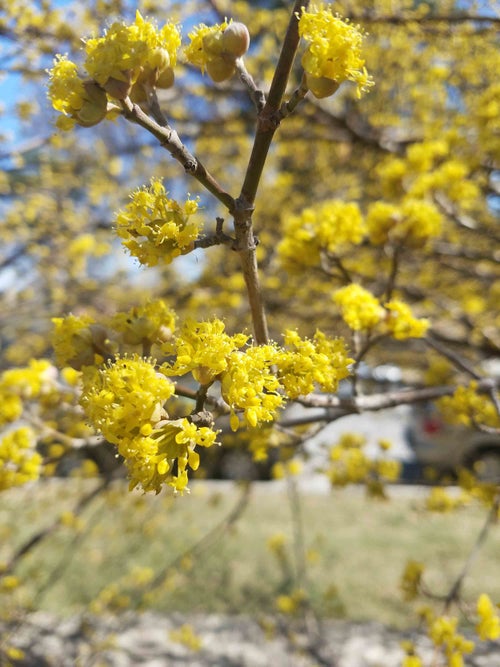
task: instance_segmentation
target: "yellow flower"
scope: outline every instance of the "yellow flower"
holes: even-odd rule
[[[140,344],[147,340],[151,343],[168,341],[172,336],[175,329],[176,316],[174,311],[168,307],[163,300],[155,300],[138,307],[134,307],[127,311],[122,313],[118,313],[111,318],[110,324],[113,329],[122,333],[124,342],[130,344]]]
[[[400,207],[383,201],[378,201],[370,205],[366,219],[371,242],[376,245],[380,245],[390,242],[407,245],[418,248],[423,247],[430,239],[438,236],[441,231],[442,217],[435,205],[421,199],[406,197]]]
[[[162,74],[166,71],[172,70],[177,60],[177,52],[181,43],[181,37],[177,26],[168,21],[160,30],[154,23],[145,21],[137,10],[134,23],[128,26],[118,22],[113,23],[102,37],[88,39],[85,44],[86,57],[85,68],[89,74],[99,85],[103,86],[112,97],[123,98],[129,93],[132,86],[138,79],[155,85]],[[169,77],[173,84],[173,71]]]
[[[494,641],[500,637],[500,620],[497,609],[490,600],[489,596],[485,594],[481,594],[478,599],[477,604],[477,612],[480,620],[476,626],[476,631],[481,640],[490,640]]]
[[[106,357],[112,354],[113,350],[105,328],[95,323],[92,317],[84,315],[80,316],[69,315],[63,318],[52,318],[53,327],[52,342],[54,348],[57,364],[61,366],[70,366],[76,370],[81,370],[85,366],[102,363]]]
[[[190,319],[186,320],[172,345],[164,345],[165,352],[175,353],[176,357],[175,363],[171,365],[164,364],[161,371],[168,375],[183,375],[191,371],[197,381],[204,385],[209,384],[228,367],[229,357],[234,351],[243,347],[248,342],[248,336],[240,333],[230,337],[225,331],[225,324],[215,317],[213,320],[200,322]]]
[[[194,631],[191,625],[185,624],[176,630],[172,630],[169,634],[170,639],[173,641],[181,644],[193,651],[199,651],[202,647],[202,640]]]
[[[277,347],[273,345],[263,345],[249,348],[244,351],[233,351],[228,358],[227,370],[221,375],[221,384],[222,396],[231,408],[231,428],[236,431],[239,426],[239,419],[235,411],[243,410],[244,420],[248,426],[255,427],[262,422],[274,420],[278,409],[283,405],[284,399],[278,392],[280,388],[279,380],[273,372],[273,366],[278,362],[280,353]]]
[[[413,560],[409,560],[406,564],[400,583],[400,587],[406,600],[413,600],[419,594],[421,580],[424,570],[424,565],[420,562]]]
[[[105,118],[107,111],[107,99],[105,91],[98,86],[95,82],[81,79],[78,74],[76,65],[64,56],[59,55],[55,58],[53,68],[49,70],[49,79],[48,96],[55,110],[59,111],[64,115],[57,120],[56,125],[63,130],[71,129],[76,123],[86,127],[93,126]]]
[[[337,15],[333,15],[331,6],[322,3],[318,6],[311,5],[309,12],[303,9],[299,17],[299,35],[309,43],[302,57],[302,64],[307,76],[312,78],[312,93],[317,79],[330,79],[339,85],[344,81],[349,80],[356,83],[358,97],[373,84],[373,80],[368,74],[364,66],[365,62],[361,55],[361,49],[364,36],[359,27],[351,24]],[[320,92],[319,97],[323,96]]]
[[[365,331],[374,328],[383,318],[385,313],[378,299],[367,290],[357,284],[353,283],[336,291],[333,296],[333,300],[340,308],[342,317],[348,326],[355,331]]]
[[[125,440],[132,439],[140,435],[141,429],[147,425],[154,425],[164,416],[163,405],[174,393],[174,385],[168,378],[157,372],[152,361],[134,355],[130,357],[120,357],[97,370],[84,376],[84,386],[80,401],[93,426],[103,434],[109,442],[119,445]]]
[[[353,361],[348,355],[345,343],[341,338],[330,339],[320,330],[316,331],[313,340],[301,339],[297,332],[292,330],[288,330],[284,332],[285,345],[291,349],[282,351],[276,362],[279,371],[278,375],[280,382],[283,386],[288,398],[294,399],[301,395],[306,395],[314,390],[317,383],[325,392],[333,392],[337,390],[339,381],[349,376],[349,366]]]
[[[188,479],[188,465],[193,471],[199,467],[199,455],[195,450],[196,446],[205,447],[211,447],[216,442],[217,432],[206,426],[198,427],[186,418],[163,422],[148,434],[142,434],[130,440],[125,440],[120,443],[118,451],[125,459],[129,474],[131,489],[139,486],[145,491],[153,491],[159,493],[163,484],[169,485],[182,494],[187,489]],[[173,473],[175,462],[177,467],[176,474]]]
[[[21,427],[7,433],[0,441],[0,491],[16,486],[20,486],[39,478],[41,470],[42,458],[35,450],[36,441],[34,432],[29,427]]]
[[[430,325],[429,319],[419,319],[414,317],[409,306],[398,300],[393,300],[383,305],[388,312],[388,316],[386,320],[386,325],[393,337],[398,340],[404,340],[408,338],[419,338],[424,337]]]
[[[169,199],[160,179],[152,178],[150,185],[136,190],[131,196],[131,201],[124,210],[118,212],[115,218],[118,236],[123,239],[122,244],[143,264],[155,267],[160,261],[170,263],[175,257],[192,251],[201,229],[202,222],[190,220],[198,208],[198,200],[188,199],[182,206],[174,200]]]
[[[283,227],[284,237],[278,247],[279,254],[284,264],[291,269],[303,266],[316,266],[320,264],[322,253],[340,253],[354,245],[360,244],[363,240],[366,229],[358,204],[334,199],[326,201],[317,206],[304,209],[299,216],[287,215],[283,220]]]
[[[236,70],[236,60],[249,50],[250,39],[248,30],[244,24],[224,21],[225,22],[208,27],[204,23],[197,26],[189,35],[191,42],[185,49],[186,60],[200,69],[204,74],[206,70],[214,82],[221,82],[232,77]]]

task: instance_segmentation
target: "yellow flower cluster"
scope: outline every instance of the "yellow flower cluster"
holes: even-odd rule
[[[345,432],[341,437],[338,442],[330,448],[329,465],[326,473],[333,486],[344,487],[349,484],[364,483],[369,494],[376,497],[384,497],[384,482],[397,480],[399,476],[401,467],[399,462],[385,458],[370,459],[363,450],[366,440],[364,436]],[[380,450],[385,451],[381,445]]]
[[[475,110],[470,117],[478,120],[478,136],[482,150],[486,151],[495,161],[499,159],[500,153],[500,83],[496,82],[491,85],[483,92],[477,96]]]
[[[309,89],[316,97],[321,98],[333,94],[341,83],[348,80],[356,83],[358,97],[373,85],[373,81],[364,67],[365,61],[362,57],[361,51],[364,35],[358,26],[351,25],[348,20],[344,20],[340,16],[333,14],[331,6],[322,3],[318,6],[312,5],[308,11],[303,9],[299,17],[299,34],[308,44],[302,58],[302,65],[306,74],[306,78]]]
[[[181,492],[188,486],[187,465],[196,470],[199,464],[199,457],[195,450],[196,445],[207,447],[215,442],[216,434],[210,427],[199,428],[186,418],[170,421],[163,405],[174,393],[174,384],[156,369],[153,361],[134,355],[129,357],[119,357],[98,369],[87,368],[83,376],[84,384],[80,402],[93,426],[102,433],[107,440],[117,446],[119,452],[124,458],[128,467],[131,489],[140,484],[144,491],[153,490],[158,493],[165,482]],[[177,461],[177,474],[172,474],[173,462]]]
[[[139,307],[133,307],[128,311],[115,314],[110,321],[110,327],[122,334],[124,342],[132,345],[143,344],[146,340],[147,344],[167,342],[172,336],[176,325],[176,313],[166,305],[164,301],[157,299]]]
[[[195,632],[192,626],[188,624],[184,624],[177,629],[170,631],[169,636],[171,641],[181,644],[192,651],[197,651],[201,650],[203,643],[201,638]]]
[[[0,426],[13,422],[21,416],[23,411],[23,399],[27,400],[44,396],[49,396],[55,389],[55,383],[56,369],[46,360],[38,360],[32,359],[28,366],[9,369],[0,374]]]
[[[58,128],[66,130],[77,124],[88,127],[96,124],[105,118],[108,112],[108,98],[124,99],[129,95],[138,100],[144,99],[147,86],[170,87],[174,81],[174,68],[181,39],[178,27],[168,21],[160,30],[154,23],[145,21],[138,11],[134,22],[130,26],[116,21],[108,28],[103,36],[89,39],[85,43],[86,58],[83,65],[90,78],[81,78],[75,64],[64,56],[57,56],[49,73],[48,95],[54,108],[64,115],[57,120]]]
[[[129,84],[138,80],[156,85],[159,78],[167,72],[173,83],[173,73],[170,72],[176,64],[178,50],[181,44],[181,37],[177,26],[168,21],[160,30],[154,23],[145,20],[137,10],[134,23],[128,26],[118,22],[113,23],[105,32],[104,36],[86,40],[85,45],[86,56],[85,67],[88,73],[99,85],[106,87],[112,80]]]
[[[301,395],[305,395],[313,391],[317,384],[324,392],[333,392],[337,391],[339,381],[349,376],[349,365],[354,361],[348,357],[348,352],[344,340],[339,338],[330,339],[321,331],[317,330],[312,340],[301,338],[295,330],[286,330],[284,334],[284,344],[288,349],[281,354],[277,363],[280,380],[288,397],[294,399]]]
[[[343,319],[350,328],[355,331],[367,331],[372,329],[382,321],[385,315],[385,312],[378,299],[367,290],[358,284],[353,283],[345,287],[336,290],[333,296],[334,303],[340,308]]]
[[[306,598],[306,594],[304,590],[296,587],[289,595],[284,594],[280,595],[276,598],[276,607],[279,612],[283,614],[290,615],[296,614],[301,609],[305,602]]]
[[[440,398],[436,403],[444,418],[451,423],[456,423],[468,426],[479,424],[495,428],[500,427],[500,419],[497,413],[494,405],[488,395],[477,393],[477,383],[472,381],[468,387],[463,386],[459,386],[452,396]]]
[[[42,462],[42,457],[34,450],[36,441],[34,432],[29,427],[21,427],[7,432],[0,440],[0,492],[13,487],[23,485],[30,481],[38,479],[40,475]]]
[[[475,647],[474,642],[468,640],[462,635],[457,632],[458,619],[454,617],[443,616],[439,616],[429,620],[428,633],[435,646],[443,651],[448,663],[448,667],[464,667],[463,655],[471,653]]]
[[[189,318],[184,323],[174,342],[163,347],[164,352],[176,355],[175,364],[163,364],[162,371],[168,376],[182,375],[191,372],[194,378],[203,385],[210,385],[217,376],[228,369],[228,358],[232,352],[241,348],[247,343],[249,337],[243,333],[230,336],[225,332],[225,325],[221,320],[215,319],[210,321],[198,322]]]
[[[401,301],[394,299],[382,305],[376,297],[360,285],[353,283],[335,291],[333,298],[334,302],[340,309],[342,317],[348,326],[355,331],[364,331],[392,335],[396,340],[424,337],[430,324],[427,319],[419,319],[414,317],[409,306]]]
[[[83,367],[98,365],[113,357],[127,345],[142,345],[149,350],[153,344],[161,346],[171,339],[175,329],[176,317],[175,312],[166,305],[164,301],[159,299],[148,302],[140,307],[134,307],[127,311],[117,313],[98,325],[91,316],[83,315],[78,316],[70,315],[60,318],[53,318],[54,327],[52,337],[52,342],[55,352],[57,364],[61,367],[67,366],[79,372]],[[76,385],[79,374],[68,375],[71,369],[67,368],[63,371],[66,375],[64,379],[70,384]]]
[[[185,49],[184,53],[187,61],[197,67],[203,72],[207,72],[214,82],[221,82],[232,77],[236,70],[236,60],[245,54],[249,47],[250,41],[248,30],[244,24],[237,22],[225,22],[211,26],[200,24],[188,35],[191,41]]]
[[[275,419],[277,410],[284,404],[285,398],[293,398],[312,391],[316,383],[328,391],[335,391],[339,381],[348,376],[348,365],[353,362],[347,355],[345,344],[340,340],[328,338],[319,330],[312,341],[301,339],[296,332],[288,331],[285,336],[285,348],[274,344],[244,347],[250,338],[244,334],[227,335],[223,321],[215,319],[207,322],[186,321],[174,341],[163,346],[163,351],[176,357],[172,364],[164,364],[161,371],[169,376],[182,375],[191,372],[197,381],[204,385],[210,385],[215,379],[220,380],[222,396],[231,408],[231,427],[235,430],[241,425],[237,412],[242,410],[245,423],[250,427]]]
[[[462,507],[469,502],[470,499],[468,493],[461,493],[457,495],[451,495],[445,488],[439,487],[433,487],[426,499],[425,506],[428,511],[439,513],[445,513],[453,511],[458,508]]]
[[[391,335],[398,340],[404,340],[410,338],[420,338],[425,336],[430,324],[427,319],[418,319],[414,317],[409,306],[398,300],[389,301],[384,306],[388,313],[385,323]]]
[[[221,379],[222,396],[231,408],[230,424],[233,431],[237,430],[241,424],[236,411],[242,409],[245,422],[249,427],[255,427],[260,423],[274,420],[278,409],[284,404],[284,398],[279,392],[281,385],[273,370],[280,356],[279,350],[273,345],[263,345],[248,348],[244,351],[235,351],[228,357],[228,366]]]
[[[409,560],[406,564],[400,582],[399,586],[403,594],[405,600],[412,600],[416,598],[420,591],[420,585],[424,570],[424,565],[420,562],[413,560]]]
[[[402,196],[420,202],[427,199],[427,204],[433,207],[431,203],[432,197],[438,193],[444,196],[452,202],[458,203],[464,208],[470,207],[481,194],[477,184],[470,179],[471,167],[464,162],[457,158],[446,159],[450,152],[450,148],[447,141],[442,140],[412,144],[407,150],[405,158],[389,157],[378,166],[376,171],[380,179],[383,192],[388,196]]]
[[[383,201],[378,201],[369,206],[366,221],[370,242],[376,245],[382,245],[389,242],[417,248],[421,248],[432,238],[439,236],[442,225],[442,217],[435,205],[422,199],[410,198],[405,198],[399,206]]]
[[[79,371],[82,367],[102,363],[111,351],[106,329],[102,325],[97,325],[92,317],[85,315],[77,316],[69,315],[62,318],[52,318],[54,326],[52,337],[52,341],[58,366],[70,366]]]
[[[482,593],[477,600],[477,613],[479,618],[479,622],[476,626],[476,631],[481,640],[497,640],[500,636],[500,620],[497,607],[493,604],[488,595]]]
[[[100,431],[109,442],[126,448],[128,442],[154,426],[165,416],[162,405],[174,394],[174,385],[168,378],[157,372],[152,361],[135,355],[128,357],[119,357],[98,369],[86,369],[83,378],[84,382],[81,403],[93,425]]]
[[[320,264],[322,253],[340,253],[352,246],[361,243],[365,234],[366,227],[359,208],[357,204],[334,199],[326,201],[317,206],[304,209],[299,216],[287,215],[283,220],[283,239],[277,248],[283,262],[292,270],[296,266],[316,266]]]
[[[190,219],[198,211],[198,203],[196,199],[189,199],[182,205],[168,198],[161,180],[152,178],[150,185],[136,190],[131,196],[131,201],[124,210],[117,212],[115,219],[118,235],[129,252],[144,265],[155,266],[160,262],[169,263],[176,257],[191,251],[201,229],[201,222]]]

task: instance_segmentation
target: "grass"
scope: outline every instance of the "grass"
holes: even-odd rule
[[[67,615],[86,609],[106,589],[111,606],[139,605],[160,611],[209,612],[257,614],[274,611],[276,597],[293,589],[295,569],[291,510],[286,493],[270,490],[265,484],[254,487],[247,506],[237,523],[189,557],[186,553],[225,518],[237,502],[242,490],[235,486],[220,486],[199,482],[190,495],[182,498],[129,494],[124,483],[117,483],[90,503],[80,517],[82,523],[59,528],[20,560],[15,572],[24,584],[7,599],[0,597],[0,606],[21,603]],[[435,593],[446,593],[460,570],[485,520],[486,509],[472,506],[450,514],[430,514],[422,510],[424,500],[418,495],[398,494],[389,502],[368,501],[358,489],[323,495],[303,495],[301,501],[305,549],[309,556],[305,586],[318,613],[356,620],[377,620],[400,628],[415,624],[412,605],[402,600],[398,587],[400,573],[409,557],[426,564],[425,580]],[[96,482],[89,480],[53,480],[26,490],[20,489],[2,493],[0,508],[0,562],[7,562],[21,545],[42,527],[50,525],[61,513],[72,509],[83,492],[88,492]],[[495,600],[500,600],[500,579],[497,572],[500,535],[495,526],[465,582],[464,596],[473,602],[483,590]],[[133,567],[148,567],[166,574],[158,584],[141,589]],[[279,532],[285,535],[285,557],[279,560],[266,544],[269,538]],[[117,590],[105,587],[115,581]]]

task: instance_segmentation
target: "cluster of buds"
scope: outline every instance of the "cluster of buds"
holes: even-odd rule
[[[247,52],[250,44],[250,37],[247,27],[241,22],[224,23],[210,27],[201,24],[190,36],[191,44],[185,49],[185,54],[188,61],[206,71],[212,80],[217,83],[230,79],[235,74],[237,61]]]

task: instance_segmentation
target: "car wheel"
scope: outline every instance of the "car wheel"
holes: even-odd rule
[[[479,480],[484,482],[500,484],[500,448],[496,449],[491,449],[477,452],[470,461],[469,466],[475,474]]]

